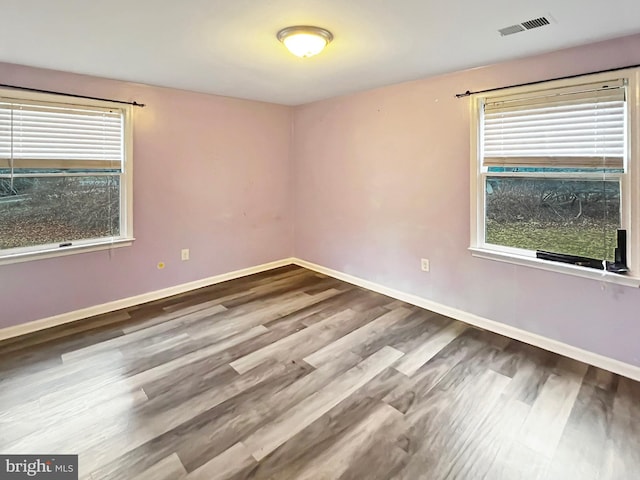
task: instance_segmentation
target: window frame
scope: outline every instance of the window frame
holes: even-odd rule
[[[129,246],[133,244],[135,238],[133,234],[133,105],[107,101],[80,98],[58,94],[42,93],[0,88],[0,97],[8,97],[26,101],[65,104],[72,106],[105,108],[121,110],[123,115],[123,166],[122,171],[119,175],[120,181],[120,235],[116,237],[107,237],[90,239],[74,240],[72,245],[61,247],[59,243],[37,245],[0,250],[0,265],[16,263],[104,250]],[[43,174],[52,177],[91,176],[91,174],[61,174]]]
[[[586,75],[576,78],[557,80],[526,86],[509,88],[483,94],[472,95],[470,103],[470,153],[471,162],[470,175],[471,199],[470,222],[470,250],[472,255],[476,257],[514,264],[634,287],[640,287],[640,137],[640,89],[640,68],[631,68],[614,72]],[[627,79],[627,141],[625,159],[627,171],[621,174],[607,174],[612,178],[621,177],[621,224],[627,231],[627,247],[629,274],[625,275],[585,267],[538,259],[532,251],[510,247],[493,245],[485,242],[485,216],[486,194],[484,184],[486,175],[501,176],[495,172],[483,172],[481,151],[482,141],[482,107],[487,99],[513,94],[525,94],[535,91],[574,86],[578,84],[605,81],[616,79]],[[553,174],[541,173],[539,177],[553,177]],[[518,176],[514,172],[503,176]]]

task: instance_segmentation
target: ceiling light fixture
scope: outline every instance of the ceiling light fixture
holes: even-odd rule
[[[278,32],[277,37],[287,48],[291,53],[299,57],[311,57],[321,52],[325,47],[329,43],[334,39],[332,33],[325,29],[312,26],[291,26],[283,29]]]

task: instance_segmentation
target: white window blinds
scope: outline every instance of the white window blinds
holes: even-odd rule
[[[27,169],[122,170],[124,157],[123,130],[124,115],[122,110],[96,107],[26,101],[0,98],[0,168]]]
[[[561,89],[533,92],[520,96],[514,95],[490,98],[485,103],[484,108],[482,142],[484,166],[506,165],[539,167],[537,166],[586,168],[593,167],[624,168],[626,124],[625,86],[621,80]]]

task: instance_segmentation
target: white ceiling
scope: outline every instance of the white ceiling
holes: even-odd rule
[[[632,0],[403,0],[0,0],[0,61],[35,66],[236,97],[294,105],[375,87],[615,37],[640,32],[640,1]],[[291,55],[276,39],[276,32],[284,26],[310,24],[330,29],[336,38],[323,53],[310,59],[299,59]],[[552,25],[506,37],[498,35],[497,29],[549,14],[556,21]]]

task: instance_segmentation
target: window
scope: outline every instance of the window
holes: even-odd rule
[[[131,195],[131,142],[130,107],[106,102],[76,99],[68,97],[0,90],[0,262],[13,261],[72,252],[92,248],[126,244],[132,240]]]
[[[637,216],[639,191],[637,178],[638,158],[632,126],[636,124],[635,99],[636,71],[623,71],[606,76],[598,75],[498,91],[474,99],[475,120],[472,127],[473,150],[472,157],[472,230],[471,249],[476,255],[586,276],[603,275],[603,270],[622,272],[628,267],[628,277],[638,275],[638,247]]]

